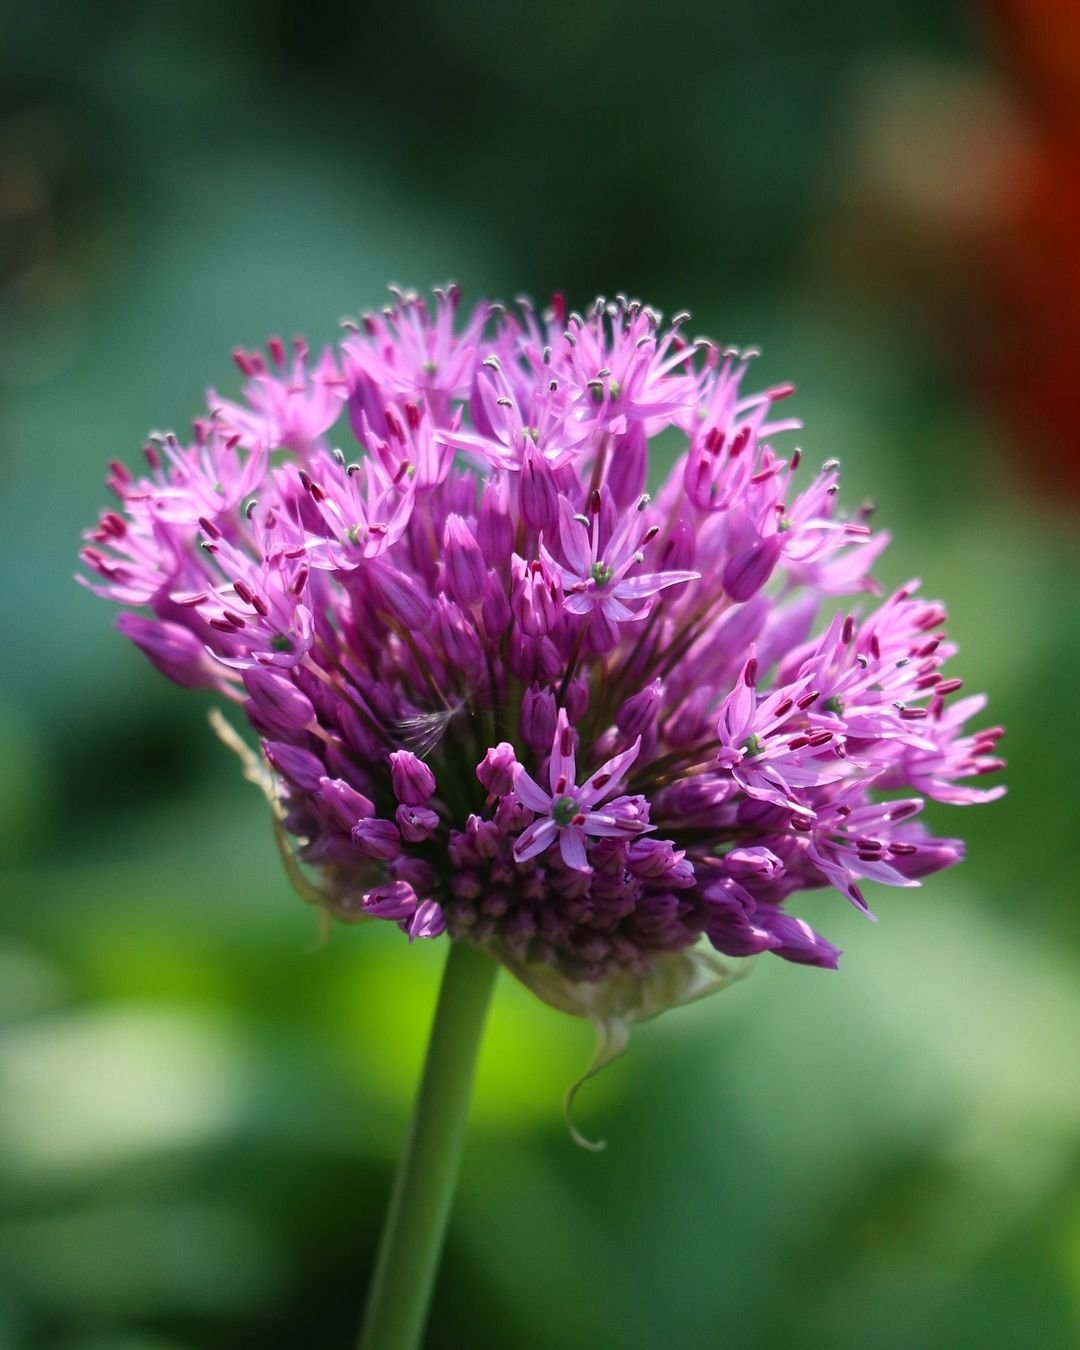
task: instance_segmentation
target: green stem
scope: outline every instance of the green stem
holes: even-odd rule
[[[478,948],[464,941],[450,944],[419,1090],[388,1210],[359,1342],[359,1350],[417,1350],[420,1344],[456,1182],[465,1135],[474,1071],[485,1018],[498,968],[496,962]]]

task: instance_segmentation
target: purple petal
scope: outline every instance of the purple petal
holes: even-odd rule
[[[565,709],[560,707],[553,740],[549,771],[550,788],[553,795],[557,797],[576,785],[576,769],[575,734],[569,722]]]
[[[439,936],[446,930],[446,920],[441,906],[431,898],[420,902],[407,926],[407,931],[410,942],[420,939],[431,939]]]
[[[569,867],[579,872],[591,872],[586,855],[586,836],[584,830],[574,826],[568,826],[561,830],[559,839],[561,852],[564,863]]]
[[[585,783],[578,794],[578,802],[585,807],[590,807],[616,791],[626,773],[636,760],[640,752],[641,740],[640,734],[628,749],[606,761]]]
[[[588,570],[590,558],[586,551],[588,536],[587,529],[575,517],[574,508],[567,498],[559,494],[559,537],[564,557],[571,570],[579,577],[585,576]]]
[[[553,842],[558,829],[552,818],[548,817],[541,820],[536,821],[523,832],[514,843],[513,851],[516,861],[524,862],[546,850]]]
[[[640,575],[623,579],[614,587],[614,593],[621,599],[639,599],[651,596],[669,587],[700,579],[701,574],[693,571],[671,571]]]
[[[514,792],[524,805],[533,811],[546,814],[551,810],[552,799],[521,766],[517,765],[515,771],[513,786]]]

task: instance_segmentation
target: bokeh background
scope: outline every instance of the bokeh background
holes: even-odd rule
[[[434,1307],[429,1346],[535,1350],[773,1347],[819,1350],[1070,1347],[1080,1344],[1080,914],[1076,857],[1080,666],[1076,553],[1080,481],[1080,10],[1074,0],[830,0],[721,5],[712,0],[548,0],[537,6],[442,0],[379,9],[249,0],[90,4],[0,1],[0,865],[0,1347],[31,1350],[162,1350],[350,1345],[436,992],[441,951],[367,929],[320,934],[279,874],[264,805],[205,727],[207,701],[166,684],[111,629],[108,608],[72,583],[79,534],[104,502],[105,459],[135,456],[148,428],[186,426],[210,382],[231,389],[230,349],[281,330],[329,340],[340,316],[380,302],[385,284],[460,281],[469,295],[636,293],[724,341],[762,345],[761,381],[795,378],[810,459],[841,458],[850,506],[870,495],[896,540],[879,571],[888,585],[915,575],[949,601],[969,688],[992,691],[991,719],[1008,723],[1009,798],[985,809],[934,811],[937,826],[969,836],[970,861],[918,891],[875,894],[876,927],[831,894],[808,901],[809,917],[847,951],[838,975],[764,959],[733,991],[639,1030],[629,1055],[581,1094],[581,1125],[610,1143],[597,1157],[574,1148],[560,1120],[560,1094],[590,1054],[590,1032],[502,981],[482,1058],[469,1149]]]

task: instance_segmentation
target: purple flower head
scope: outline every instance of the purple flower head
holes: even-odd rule
[[[794,913],[800,891],[829,886],[866,913],[866,883],[907,888],[963,857],[961,841],[930,836],[918,818],[926,798],[957,805],[990,800],[1004,789],[973,784],[1002,767],[994,749],[1002,728],[969,729],[985,704],[943,669],[956,652],[942,630],[946,611],[911,583],[879,602],[870,570],[888,539],[841,509],[835,461],[804,477],[800,453],[782,444],[800,424],[785,413],[792,386],[748,391],[752,356],[684,337],[685,314],[665,326],[653,309],[621,298],[576,314],[557,297],[546,311],[481,304],[467,315],[454,286],[430,300],[396,291],[387,310],[365,315],[313,364],[304,344],[236,354],[243,387],[232,399],[213,393],[190,438],[152,437],[139,474],[114,463],[107,482],[116,500],[86,537],[87,585],[124,607],[118,628],[178,685],[213,688],[251,722],[280,823],[326,910],[344,921],[388,919],[411,941],[447,936],[486,947],[552,1002],[596,1014],[601,990],[639,990],[636,1017],[662,1007],[673,980],[687,998],[703,991],[699,954],[711,946],[721,959],[769,952],[793,963],[833,968],[840,952]],[[646,496],[654,439],[680,438],[683,453]]]

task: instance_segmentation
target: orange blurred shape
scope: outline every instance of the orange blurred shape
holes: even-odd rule
[[[1011,439],[1024,454],[1029,468],[1056,488],[1080,497],[1080,0],[989,0],[1001,63],[1009,77],[1026,133],[1018,139],[1005,176],[1000,219],[987,238],[986,279],[995,310],[995,333],[981,365],[985,390],[1005,418]]]

